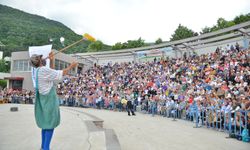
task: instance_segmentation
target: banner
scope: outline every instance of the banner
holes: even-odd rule
[[[173,52],[173,48],[171,47],[163,47],[165,48],[154,49],[143,51],[136,52],[137,54],[137,56],[139,59],[153,57],[160,57],[164,55],[166,55],[166,53]]]
[[[51,52],[52,46],[53,45],[46,45],[42,46],[30,46],[29,49],[29,54],[30,58],[33,54],[43,55],[43,59],[44,58],[48,57],[50,52]],[[35,77],[36,69],[32,67],[31,68],[32,80],[34,88],[36,87],[35,82]],[[50,61],[48,58],[46,61],[46,67],[50,67]]]

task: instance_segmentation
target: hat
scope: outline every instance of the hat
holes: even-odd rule
[[[32,66],[33,67],[37,68],[39,65],[41,59],[43,55],[33,54],[30,58],[30,63]]]

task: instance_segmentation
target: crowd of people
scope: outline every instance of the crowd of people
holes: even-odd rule
[[[243,49],[237,44],[234,46],[232,45],[225,48],[217,48],[215,52],[201,55],[193,54],[188,56],[186,52],[182,58],[171,58],[163,57],[159,59],[155,59],[151,62],[133,62],[109,64],[104,66],[95,65],[84,73],[80,73],[73,77],[68,77],[58,84],[57,92],[60,98],[61,105],[94,107],[100,109],[108,109],[116,111],[126,111],[128,103],[132,105],[128,112],[128,116],[140,106],[141,111],[154,115],[159,114],[168,117],[175,115],[178,118],[193,118],[194,111],[200,117],[205,116],[202,120],[202,122],[206,121],[206,124],[213,125],[218,122],[221,127],[228,128],[229,121],[236,123],[231,126],[232,130],[241,128],[250,130],[250,67],[249,63],[250,57],[250,50]],[[25,99],[32,97],[30,94],[20,94]]]
[[[58,94],[61,95],[62,104],[70,104],[72,106],[86,105],[92,107],[109,109],[122,111],[126,109],[126,103],[131,101],[134,106],[140,105],[141,110],[147,113],[156,114],[160,114],[164,116],[170,117],[174,114],[180,118],[189,118],[193,119],[194,112],[198,112],[198,116],[205,116],[202,122],[206,121],[210,126],[217,124],[228,129],[229,122],[235,122],[235,125],[232,125],[232,130],[247,127],[249,132],[250,120],[249,121],[250,113],[250,69],[249,67],[250,51],[241,49],[237,43],[235,46],[229,46],[225,48],[217,48],[215,52],[198,56],[194,53],[188,57],[186,53],[182,58],[163,58],[149,62],[136,63],[134,62],[109,64],[105,66],[94,66],[86,72],[75,77],[67,78],[58,85]]]
[[[1,89],[0,92],[0,100],[5,102],[6,103],[10,103],[27,104],[33,104],[34,102],[34,93],[33,91],[21,90],[23,91],[19,90],[8,89],[4,88],[6,89]]]

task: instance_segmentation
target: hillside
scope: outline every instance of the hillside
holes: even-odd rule
[[[29,46],[50,44],[49,39],[52,38],[53,40],[53,48],[58,49],[62,48],[62,44],[60,42],[59,38],[63,36],[65,39],[64,45],[66,46],[82,38],[82,36],[77,34],[67,27],[61,23],[56,21],[51,20],[40,16],[31,14],[6,6],[0,4],[0,41],[6,46],[0,48],[0,50],[4,51],[4,56],[10,56],[11,52],[18,51],[27,50]],[[77,45],[66,51],[66,53],[84,52],[88,51],[86,49],[91,42],[85,41]],[[110,47],[105,44],[105,48],[107,49]]]

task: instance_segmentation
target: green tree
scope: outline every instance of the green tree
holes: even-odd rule
[[[0,89],[3,88],[5,88],[7,85],[7,81],[5,80],[0,80]]]
[[[198,32],[194,32],[193,36],[199,36],[199,33]]]
[[[114,45],[112,46],[112,50],[125,49],[129,48],[133,48],[145,46],[145,42],[144,41],[141,37],[137,40],[128,40],[128,41],[124,43],[118,42]]]
[[[217,23],[217,24],[211,27],[212,28],[205,26],[207,27],[201,29],[203,30],[199,33],[203,34],[212,32],[222,29],[235,25],[235,22],[233,21],[228,21],[223,18],[218,18]]]
[[[0,62],[0,72],[5,72],[3,73],[9,72],[10,66],[10,64],[3,59],[1,59]]]
[[[127,44],[127,48],[133,48],[140,47],[144,46],[144,41],[141,37],[137,40],[128,40],[126,44]]]
[[[120,42],[116,42],[118,43],[114,43],[116,44],[112,46],[112,50],[124,49],[123,48],[123,44]]]
[[[195,35],[195,32],[192,30],[188,28],[187,27],[180,24],[179,25],[175,31],[174,30],[174,34],[172,34],[170,40],[172,41],[179,40],[187,38],[192,37]]]
[[[227,25],[227,21],[223,18],[219,18],[217,21],[217,27],[218,29],[222,29],[226,27]]]
[[[218,25],[215,25],[210,28],[210,32],[213,32],[218,30],[220,29],[216,26]]]
[[[144,40],[140,37],[137,41],[137,47],[141,47],[145,45],[145,40]]]
[[[201,30],[200,34],[205,34],[211,32],[211,28],[210,28],[206,26],[207,27],[202,28],[202,32]]]
[[[228,21],[226,27],[230,27],[236,25],[234,22],[235,21]]]
[[[158,38],[155,42],[155,44],[159,44],[163,42],[161,38]]]
[[[103,44],[100,40],[96,40],[98,41],[93,42],[89,45],[87,49],[89,53],[90,52],[95,52],[99,51],[103,49]]]
[[[245,15],[242,14],[238,16],[235,17],[233,21],[235,24],[239,24],[247,21],[250,21],[250,13],[249,13]]]
[[[218,29],[222,29],[235,25],[235,22],[231,21],[228,21],[223,18],[219,18],[217,21],[217,27]]]

